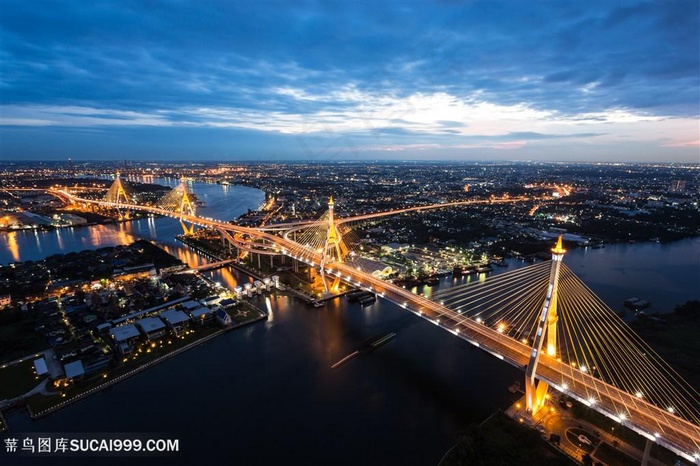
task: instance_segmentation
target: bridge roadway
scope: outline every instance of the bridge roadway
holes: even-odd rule
[[[538,378],[546,381],[551,386],[575,398],[599,412],[631,428],[647,438],[663,445],[689,460],[694,461],[693,455],[700,453],[700,427],[693,424],[590,375],[546,355],[542,355],[537,370]],[[470,343],[523,370],[527,366],[532,348],[485,325],[477,322],[435,302],[361,271],[345,263],[332,263],[331,275],[338,275],[355,285],[359,284],[402,306],[417,315],[447,330]]]
[[[228,259],[222,261],[206,263],[197,267],[192,267],[191,270],[202,271],[207,271],[212,270],[223,267],[235,261],[232,259]]]
[[[501,204],[531,200],[534,198],[523,196],[518,197],[512,197],[485,199],[474,199],[436,204],[409,207],[405,208],[359,215],[348,217],[335,217],[335,224],[340,225],[348,223],[356,222],[405,213],[439,209],[458,206],[486,204]],[[259,229],[266,231],[283,231],[286,239],[291,232],[304,229],[311,227],[323,226],[326,224],[318,219],[314,221],[304,221],[272,225]],[[543,197],[538,200],[553,199],[549,197]]]
[[[590,375],[550,357],[542,354],[537,371],[538,377],[557,389],[578,400],[610,418],[622,423],[647,438],[662,445],[688,460],[700,464],[700,427],[685,420]],[[326,269],[327,273],[338,276],[343,280],[357,286],[362,286],[394,302],[421,317],[520,369],[526,368],[532,348],[485,325],[479,323],[437,303],[357,269],[348,263],[332,263]],[[273,250],[315,266],[320,264],[321,254],[289,239],[254,229],[190,215],[182,215],[155,207],[112,203],[104,201],[82,199],[61,190],[59,195],[71,200],[127,209],[136,209],[161,215],[173,217],[202,226],[233,233],[248,234],[271,243],[264,253],[269,253]],[[499,200],[500,204],[517,199]]]
[[[451,207],[468,205],[489,204],[502,204],[532,200],[533,198],[525,196],[517,197],[492,198],[488,199],[474,199],[421,206],[417,206],[380,212],[365,214],[351,217],[337,218],[335,220],[336,225],[347,223],[367,220],[387,216],[400,214],[410,212],[428,210]]]
[[[474,199],[421,206],[417,206],[387,211],[377,212],[342,218],[336,216],[335,221],[336,225],[367,220],[377,218],[415,211],[431,210],[457,206],[483,204],[500,204],[519,201],[532,200],[524,195],[519,197],[487,199]],[[302,221],[273,224],[257,228],[259,231],[285,231],[288,233],[298,230],[314,227],[324,226],[327,224],[320,220],[300,220]]]

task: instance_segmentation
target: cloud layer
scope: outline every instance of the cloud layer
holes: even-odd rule
[[[487,159],[491,158],[674,161],[698,162],[700,65],[698,1],[670,2],[297,2],[6,2],[0,14],[0,94],[2,98],[0,158],[112,157],[127,152],[129,158],[190,157],[217,159],[240,158],[420,158]]]

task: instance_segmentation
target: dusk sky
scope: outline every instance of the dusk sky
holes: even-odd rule
[[[28,1],[3,0],[0,4],[0,160],[279,160],[501,160],[700,162],[700,1],[495,2],[425,1],[236,2]]]

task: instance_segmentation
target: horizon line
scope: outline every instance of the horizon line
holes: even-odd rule
[[[65,158],[67,159],[46,159],[26,160],[18,159],[0,160],[0,164],[63,163],[88,163],[92,164],[129,163],[151,163],[167,165],[178,164],[184,164],[195,165],[217,163],[234,163],[254,165],[259,164],[289,163],[324,164],[361,164],[384,163],[398,163],[427,164],[434,163],[475,164],[479,163],[488,164],[575,164],[598,165],[696,165],[700,166],[700,162],[676,161],[628,161],[616,160],[612,161],[592,160],[567,161],[563,160],[504,160],[482,159],[465,160],[443,159],[427,160],[405,159],[398,160],[394,159],[371,159],[367,160],[345,159],[336,160],[292,159],[277,160],[273,159],[252,160],[248,159],[239,159],[223,160],[215,159],[196,161],[176,160],[138,159],[122,159],[102,160]]]

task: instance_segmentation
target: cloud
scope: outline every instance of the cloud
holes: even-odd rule
[[[151,128],[163,127],[249,131],[268,140],[272,152],[287,146],[271,134],[298,137],[323,134],[352,139],[360,151],[386,139],[389,145],[459,147],[486,136],[491,144],[527,141],[520,149],[587,139],[591,149],[610,154],[609,141],[638,141],[691,141],[699,136],[687,123],[700,114],[700,46],[698,40],[700,5],[696,2],[482,2],[284,2],[275,4],[242,2],[61,2],[8,2],[0,16],[2,127]],[[628,157],[622,145],[612,153]]]
[[[688,141],[674,142],[663,144],[663,147],[683,147],[700,148],[700,140],[696,140],[692,141]],[[700,154],[698,158],[700,162]]]
[[[0,125],[5,126],[59,126],[80,127],[103,126],[165,126],[172,125],[162,115],[110,109],[100,109],[89,107],[65,106],[48,106],[44,105],[28,106],[9,105],[0,107]]]

